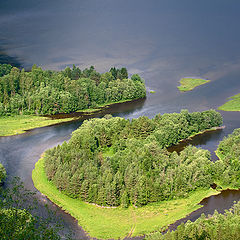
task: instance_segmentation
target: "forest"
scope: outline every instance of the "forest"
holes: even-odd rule
[[[226,210],[224,214],[220,214],[216,211],[212,216],[205,216],[204,214],[198,219],[194,222],[189,221],[178,226],[177,230],[170,232],[170,231],[165,234],[159,233],[154,233],[146,237],[147,240],[196,240],[227,240],[225,239],[232,240],[236,240],[240,239],[240,202],[237,202],[230,210]]]
[[[119,206],[126,207],[130,205],[139,206],[146,205],[147,203],[186,197],[193,191],[200,189],[207,189],[214,180],[215,170],[209,151],[190,146],[184,149],[179,155],[175,152],[169,153],[166,148],[199,132],[222,125],[222,116],[214,110],[189,113],[186,109],[179,113],[156,115],[152,120],[144,116],[137,119],[128,120],[123,118],[107,115],[101,119],[85,120],[81,127],[74,132],[69,142],[65,142],[60,146],[47,150],[45,154],[45,169],[48,180],[52,181],[60,191],[73,198],[78,198],[84,201],[106,206]]]
[[[217,175],[220,177],[216,179],[216,182],[223,186],[229,186],[232,188],[239,189],[240,187],[240,133],[240,128],[233,130],[233,133],[224,138],[219,144],[218,148],[216,152],[219,158],[220,159],[214,163],[217,165],[218,170]]]
[[[29,191],[24,188],[19,178],[15,177],[11,179],[8,179],[8,187],[4,187],[2,186],[6,177],[6,170],[0,162],[0,232],[1,240],[60,240],[63,235],[68,240],[72,239],[71,234],[62,234],[61,231],[63,226],[61,222],[57,219],[55,213],[46,207],[41,209],[41,210],[45,212],[44,217],[40,216],[37,210],[41,203],[37,201],[35,197],[35,193]]]
[[[50,115],[61,113],[69,113],[86,109],[90,109],[111,103],[142,98],[146,97],[146,91],[144,81],[138,74],[134,74],[128,79],[128,73],[126,68],[118,69],[114,67],[108,72],[101,74],[95,70],[93,66],[82,70],[74,65],[72,69],[69,67],[62,71],[43,70],[35,65],[32,67],[31,71],[28,72],[23,69],[19,69],[3,63],[0,67],[0,116],[7,115],[25,114]]]

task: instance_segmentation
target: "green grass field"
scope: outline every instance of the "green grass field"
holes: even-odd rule
[[[240,94],[236,94],[238,95],[235,95],[229,98],[229,101],[224,104],[218,108],[219,110],[228,111],[240,111]]]
[[[180,81],[181,86],[178,86],[178,89],[183,92],[187,91],[191,91],[192,90],[196,87],[207,83],[211,81],[209,80],[200,79],[194,78],[182,78]]]
[[[66,122],[74,120],[74,118],[56,119],[53,120],[49,118],[31,115],[15,115],[17,116],[12,116],[0,117],[0,136],[7,136],[19,134],[24,133],[26,129],[27,130],[51,125],[63,122]]]
[[[148,204],[147,206],[136,208],[132,206],[127,209],[119,208],[121,207],[113,208],[106,208],[86,203],[80,200],[71,198],[58,191],[56,187],[52,183],[48,181],[44,169],[44,157],[42,157],[36,164],[32,174],[32,178],[35,186],[38,190],[49,198],[53,202],[78,220],[78,222],[90,236],[103,239],[114,238],[123,238],[127,236],[136,236],[145,234],[160,230],[191,213],[193,211],[201,207],[198,203],[204,198],[209,196],[218,194],[219,192],[213,189],[203,190],[199,190],[191,194],[191,196],[187,198],[160,202],[158,203]],[[104,153],[108,155],[112,153]]]

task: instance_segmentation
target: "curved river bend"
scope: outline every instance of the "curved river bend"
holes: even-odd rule
[[[95,116],[100,117],[107,113],[127,118],[134,118],[144,115],[151,117],[158,113],[177,112],[184,108],[190,111],[200,111],[218,107],[225,102],[226,98],[240,92],[240,50],[239,46],[240,34],[238,23],[240,19],[239,10],[240,2],[229,0],[210,1],[206,0],[196,2],[185,0],[180,1],[138,0],[107,0],[103,1],[93,0],[50,1],[44,0],[26,1],[9,0],[0,2],[0,63],[8,62],[28,69],[33,63],[49,69],[62,69],[71,64],[75,64],[83,68],[94,65],[98,71],[104,72],[114,65],[118,67],[126,66],[130,74],[138,73],[145,79],[148,90],[155,90],[154,94],[148,93],[147,99],[126,104],[116,105]],[[42,152],[69,139],[72,132],[81,125],[80,121],[32,130],[19,136],[5,137],[0,138],[0,160],[6,168],[9,176],[20,176],[26,188],[35,191],[30,174]],[[235,129],[240,127],[240,112],[222,112],[226,128],[220,131],[210,132],[193,138],[190,143],[194,145],[211,151],[215,160],[214,152],[220,140]],[[205,199],[202,203],[204,207],[190,214],[187,219],[194,220],[203,213],[213,213],[215,209],[222,212],[240,198],[240,191],[224,191],[222,194]],[[212,80],[211,82],[197,88],[190,92],[180,93],[176,87],[180,78],[186,76],[194,76]],[[49,202],[50,207],[55,209],[67,228],[72,228],[78,239],[89,239],[73,218]],[[44,204],[47,200],[39,192],[37,196]],[[179,150],[184,147],[184,143],[174,149]]]

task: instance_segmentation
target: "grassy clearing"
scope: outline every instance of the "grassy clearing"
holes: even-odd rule
[[[59,123],[64,122],[72,121],[75,118],[55,119],[53,120],[49,118],[45,117],[36,116],[30,115],[15,115],[17,116],[12,116],[0,117],[0,136],[7,136],[19,134],[24,133],[26,129],[27,130],[51,125]]]
[[[140,208],[130,207],[127,209],[123,209],[119,207],[115,208],[105,208],[86,203],[79,200],[70,198],[59,191],[57,189],[52,183],[48,181],[44,169],[44,157],[42,157],[36,164],[32,174],[33,181],[36,188],[53,202],[59,206],[78,220],[78,222],[90,236],[103,239],[112,238],[122,238],[128,236],[136,236],[149,233],[155,231],[160,230],[165,227],[184,217],[193,211],[201,207],[198,203],[203,199],[211,195],[215,195],[219,193],[218,191],[212,189],[204,190],[199,190],[193,193],[188,198],[161,202],[148,205]],[[112,153],[104,153],[107,155]]]
[[[219,110],[228,111],[240,111],[240,94],[238,94],[233,96],[229,98],[228,99],[230,100],[218,108]]]
[[[207,83],[211,81],[209,80],[200,79],[194,78],[182,78],[180,81],[181,86],[178,86],[178,89],[183,92],[187,91],[191,91],[192,90],[196,87]]]

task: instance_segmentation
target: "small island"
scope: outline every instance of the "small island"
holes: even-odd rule
[[[230,186],[235,178],[227,178],[228,182],[223,179],[222,171],[226,170],[226,175],[229,167],[227,159],[222,159],[213,163],[209,151],[190,146],[185,148],[179,155],[175,152],[169,153],[166,148],[196,134],[222,125],[222,119],[221,114],[213,110],[189,113],[186,109],[178,113],[157,115],[152,119],[143,116],[132,120],[107,115],[101,119],[86,120],[73,134],[69,142],[65,142],[60,146],[47,150],[36,164],[32,176],[35,187],[52,201],[76,218],[81,226],[93,237],[104,239],[136,236],[146,234],[165,227],[201,207],[198,203],[203,199],[211,195],[221,193],[217,189],[213,189],[209,186],[215,182],[223,188]]]
[[[229,98],[229,101],[224,104],[218,108],[219,110],[228,111],[240,111],[240,94],[236,94],[238,95],[235,95]]]
[[[93,66],[82,70],[74,65],[72,69],[68,67],[62,71],[44,70],[34,65],[28,73],[24,69],[20,69],[7,64],[0,64],[0,136],[7,136],[22,133],[26,130],[56,124],[61,122],[72,121],[73,117],[58,119],[52,119],[48,116],[65,113],[66,114],[77,112],[89,114],[99,111],[112,104],[127,102],[146,97],[146,90],[144,80],[137,74],[133,74],[129,79],[127,68],[117,68],[113,67],[107,72],[102,74],[96,71]]]
[[[180,81],[181,86],[178,86],[178,89],[182,92],[190,91],[194,89],[196,87],[207,83],[211,81],[209,80],[202,79],[196,78],[182,78]]]

